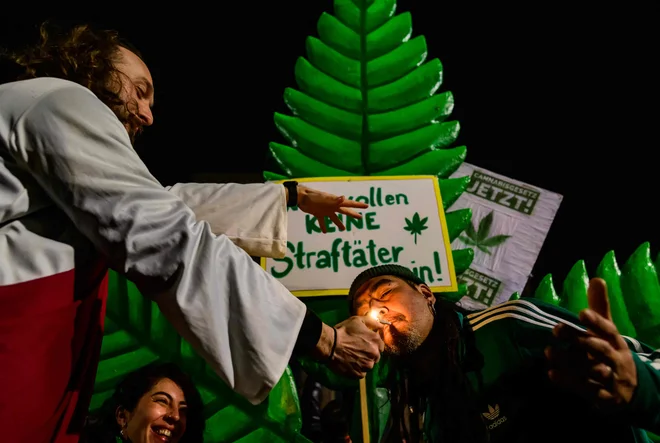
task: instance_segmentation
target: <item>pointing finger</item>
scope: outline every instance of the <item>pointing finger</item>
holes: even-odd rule
[[[338,212],[345,215],[355,218],[359,219],[362,218],[362,214],[359,213],[353,210],[344,208],[343,207],[338,209]]]
[[[600,278],[594,278],[589,281],[588,294],[588,302],[589,308],[608,320],[612,320],[606,282]]]
[[[360,208],[364,209],[369,207],[369,205],[365,203],[346,199],[341,204],[341,206],[345,207]]]

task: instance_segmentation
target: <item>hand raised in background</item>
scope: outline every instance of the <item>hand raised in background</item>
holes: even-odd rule
[[[587,334],[560,323],[554,328],[553,333],[557,338],[570,344],[569,350],[551,347],[545,351],[552,368],[548,373],[552,381],[581,395],[594,403],[599,408],[622,406],[630,402],[637,386],[637,369],[628,345],[618,331],[612,319],[605,280],[594,278],[589,282],[588,295],[589,308],[580,312],[579,317],[583,325],[587,327]]]

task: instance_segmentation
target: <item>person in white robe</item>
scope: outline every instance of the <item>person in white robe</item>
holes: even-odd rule
[[[149,71],[137,52],[111,32],[98,32],[82,26],[56,40],[43,33],[41,45],[19,54],[5,53],[0,62],[0,72],[20,74],[0,84],[0,420],[4,441],[37,443],[49,441],[63,443],[76,442],[89,403],[100,350],[107,293],[107,270],[111,268],[134,282],[143,294],[152,299],[180,333],[231,388],[254,404],[262,402],[281,377],[292,354],[310,354],[327,362],[335,372],[361,378],[379,360],[384,345],[374,330],[381,325],[366,318],[354,317],[334,327],[322,323],[303,303],[253,261],[250,256],[282,257],[286,252],[288,203],[323,219],[326,215],[337,222],[336,213],[354,216],[362,204],[289,183],[286,187],[280,184],[180,184],[166,188],[153,177],[133,148],[132,139],[142,127],[151,125],[154,87]]]

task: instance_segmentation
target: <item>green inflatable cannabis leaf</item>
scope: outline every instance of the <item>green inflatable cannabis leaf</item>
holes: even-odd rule
[[[294,116],[275,113],[275,125],[290,144],[270,143],[269,150],[282,172],[264,171],[265,180],[308,177],[384,175],[434,175],[438,177],[444,209],[448,209],[466,189],[470,177],[448,178],[464,162],[466,151],[464,146],[451,148],[459,133],[459,122],[447,120],[453,110],[454,100],[450,91],[436,94],[442,82],[443,69],[439,59],[427,60],[428,49],[423,35],[412,38],[412,20],[409,12],[395,15],[396,0],[334,0],[334,14],[323,13],[317,23],[318,37],[307,37],[307,57],[299,57],[294,72],[299,89],[287,88],[283,97]],[[467,209],[446,213],[448,231],[453,241],[470,223],[471,211]],[[452,251],[456,273],[460,274],[472,264],[474,253],[471,248]],[[459,298],[466,290],[462,287],[452,298]]]
[[[177,333],[160,312],[156,304],[141,295],[134,285],[111,271],[109,282],[109,294],[100,362],[97,373],[91,407],[92,411],[97,410],[112,394],[118,382],[128,373],[152,362],[161,361],[175,362],[192,377],[204,400],[206,424],[205,443],[234,442],[309,442],[300,433],[302,422],[295,383],[289,368],[272,391],[267,400],[256,407],[230,389]]]
[[[428,226],[426,226],[427,220],[428,222],[428,217],[421,219],[418,213],[416,211],[411,220],[405,218],[406,225],[403,229],[410,232],[414,237],[414,243],[417,244],[417,236],[422,235],[422,231],[428,229]]]
[[[412,32],[411,14],[407,13],[394,16],[395,0],[335,0],[335,15],[324,13],[318,21],[319,38],[309,37],[307,41],[307,58],[300,57],[294,70],[299,89],[287,88],[283,98],[295,117],[275,113],[275,124],[292,146],[270,143],[270,152],[288,177],[427,174],[446,177],[458,168],[465,158],[466,147],[447,148],[457,139],[459,128],[458,121],[445,121],[453,109],[453,97],[450,92],[434,95],[442,83],[442,64],[436,59],[424,63],[428,52],[424,36],[409,39]],[[267,179],[282,178],[281,174],[266,173]]]
[[[423,35],[412,38],[412,21],[410,13],[395,14],[397,0],[334,0],[334,14],[324,13],[317,22],[318,37],[308,37],[306,47],[307,57],[299,58],[294,69],[298,89],[287,88],[283,97],[293,115],[274,114],[275,125],[289,144],[271,143],[268,149],[282,171],[263,173],[266,180],[308,177],[408,175],[437,175],[445,212],[460,197],[469,183],[469,177],[448,178],[465,161],[466,147],[451,147],[459,134],[459,122],[448,120],[455,102],[450,91],[436,94],[442,83],[443,67],[438,59],[427,61],[428,49]],[[367,376],[369,416],[372,441],[379,441],[387,415],[387,395],[379,386],[388,366],[382,361]],[[335,324],[349,316],[348,307],[344,297],[310,297],[302,300],[328,324]],[[357,388],[357,382],[333,374],[325,366],[310,360],[302,360],[306,372],[329,387]],[[448,233],[451,241],[458,237],[471,222],[471,209],[446,212]],[[474,256],[473,248],[451,250],[457,275],[469,268]],[[465,285],[459,285],[459,292],[440,295],[455,302],[467,293]],[[359,428],[350,433],[355,443],[362,441]],[[360,428],[359,406],[352,424]],[[415,224],[413,234],[416,240],[423,229]]]
[[[476,231],[471,223],[468,224],[465,231],[465,235],[460,237],[460,238],[465,244],[476,247],[483,252],[490,255],[491,253],[489,249],[500,245],[512,236],[508,235],[497,235],[489,237],[494,215],[492,210],[488,215],[481,219],[477,230]]]

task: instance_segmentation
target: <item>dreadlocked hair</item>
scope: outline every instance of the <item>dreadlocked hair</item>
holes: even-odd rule
[[[463,310],[447,300],[438,299],[435,304],[436,312],[433,328],[425,343],[431,344],[433,348],[422,346],[416,351],[421,356],[436,353],[433,363],[434,376],[421,381],[409,363],[409,357],[391,357],[392,369],[389,373],[388,387],[390,392],[392,431],[403,440],[416,443],[424,441],[437,442],[485,443],[490,441],[488,431],[481,418],[472,387],[463,370],[460,353],[461,345],[461,331],[458,318],[455,313]],[[424,420],[432,423],[432,434],[424,439],[420,418],[426,412]],[[406,415],[411,426],[406,426]],[[406,282],[415,288],[415,282]],[[437,400],[429,402],[429,398]],[[464,333],[471,334],[471,330]]]
[[[47,21],[41,24],[39,31],[40,38],[37,43],[15,51],[0,48],[0,84],[17,81],[43,77],[52,77],[72,81],[89,89],[106,105],[114,112],[122,123],[130,127],[129,133],[134,134],[138,133],[142,126],[136,114],[136,104],[124,102],[120,96],[122,88],[122,75],[115,67],[121,56],[119,48],[124,47],[142,58],[141,54],[130,43],[121,39],[116,31],[108,30],[94,30],[88,25],[77,25],[66,31]]]

